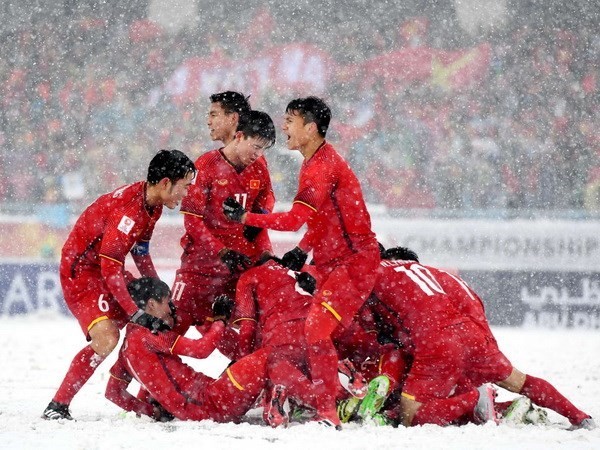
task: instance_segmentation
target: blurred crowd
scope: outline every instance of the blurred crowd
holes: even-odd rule
[[[600,33],[597,27],[573,27],[569,29],[522,23],[476,41],[456,28],[441,29],[431,23],[426,33],[401,34],[402,20],[380,32],[360,21],[352,25],[342,22],[315,31],[300,20],[278,24],[277,16],[258,4],[240,24],[208,23],[171,34],[144,18],[99,18],[89,13],[63,19],[43,20],[3,34],[0,54],[0,210],[28,210],[37,205],[69,204],[75,213],[100,194],[124,183],[144,178],[148,160],[160,148],[178,148],[194,158],[213,147],[205,126],[208,98],[183,103],[174,101],[164,90],[165,83],[185,60],[192,57],[246,58],[276,43],[301,41],[320,47],[347,69],[332,79],[322,94],[335,111],[329,139],[341,149],[361,179],[368,200],[394,210],[445,211],[459,215],[482,211],[518,214],[523,211],[571,211],[594,214],[600,211]],[[491,45],[491,60],[484,80],[456,90],[431,82],[419,82],[392,89],[380,82],[368,83],[351,71],[352,65],[403,46],[470,47],[485,41]],[[279,144],[267,155],[279,201],[291,201],[299,161]],[[279,120],[288,99],[310,92],[283,92],[268,89],[251,95],[251,103]]]

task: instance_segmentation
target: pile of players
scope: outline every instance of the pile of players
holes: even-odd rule
[[[120,188],[99,198],[82,213],[63,247],[60,274],[65,300],[89,342],[75,357],[59,389],[42,415],[48,419],[71,419],[69,408],[72,399],[119,341],[119,329],[127,328],[105,395],[123,409],[159,419],[238,421],[252,408],[262,404],[264,420],[272,426],[286,425],[292,418],[304,417],[340,429],[343,421],[358,420],[374,424],[412,425],[498,422],[499,410],[513,423],[543,416],[532,404],[551,409],[568,418],[573,428],[595,428],[594,421],[544,380],[518,371],[500,351],[487,323],[481,299],[462,279],[445,271],[420,264],[416,254],[402,247],[385,249],[376,242],[359,182],[349,166],[325,138],[332,113],[323,100],[315,97],[298,98],[287,104],[282,127],[289,150],[298,150],[304,159],[298,178],[298,189],[290,211],[273,213],[275,200],[264,152],[275,143],[275,127],[268,114],[251,109],[244,94],[229,91],[213,95],[207,121],[212,139],[225,145],[200,156],[195,163],[178,150],[161,150],[150,162],[147,180]],[[164,206],[174,208],[180,203],[184,221],[181,263],[171,290],[159,279],[150,255],[150,238]],[[217,349],[232,361],[216,380],[185,365],[180,356],[204,358]],[[306,232],[296,247],[278,258],[273,253],[267,230],[296,231],[306,224]],[[491,382],[521,395],[513,404],[495,403]],[[141,276],[135,279],[125,268],[126,255],[130,253]],[[143,386],[136,397],[126,390],[134,378]],[[184,337],[191,325],[201,332],[200,340]]]

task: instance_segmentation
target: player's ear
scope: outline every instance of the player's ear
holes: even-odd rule
[[[163,188],[167,188],[171,182],[171,180],[167,177],[165,177],[159,181],[158,185]]]

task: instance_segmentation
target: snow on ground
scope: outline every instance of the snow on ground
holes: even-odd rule
[[[218,424],[208,421],[194,423],[177,421],[164,424],[122,413],[103,396],[108,370],[114,359],[114,354],[102,365],[72,403],[71,410],[76,421],[62,423],[40,419],[40,415],[55,391],[75,353],[84,345],[83,337],[75,320],[42,313],[23,317],[0,319],[0,449],[152,449],[156,448],[259,449],[390,449],[508,449],[600,449],[600,429],[567,431],[565,419],[553,413],[549,415],[555,425],[548,427],[495,425],[455,427],[375,428],[350,424],[341,431],[323,428],[316,424],[294,424],[286,429],[274,429],[255,424],[256,420],[241,424]],[[596,332],[535,329],[504,329],[494,329],[501,348],[519,369],[549,380],[579,407],[598,419],[600,414],[600,335]],[[214,356],[193,366],[214,376],[219,374],[225,363],[223,356]],[[513,398],[509,394],[501,392],[500,399]]]

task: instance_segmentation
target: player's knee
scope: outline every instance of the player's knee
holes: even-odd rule
[[[116,347],[119,341],[119,331],[115,328],[113,329],[111,328],[103,330],[102,332],[95,333],[91,336],[92,340],[90,345],[96,354],[103,358],[107,357]]]

